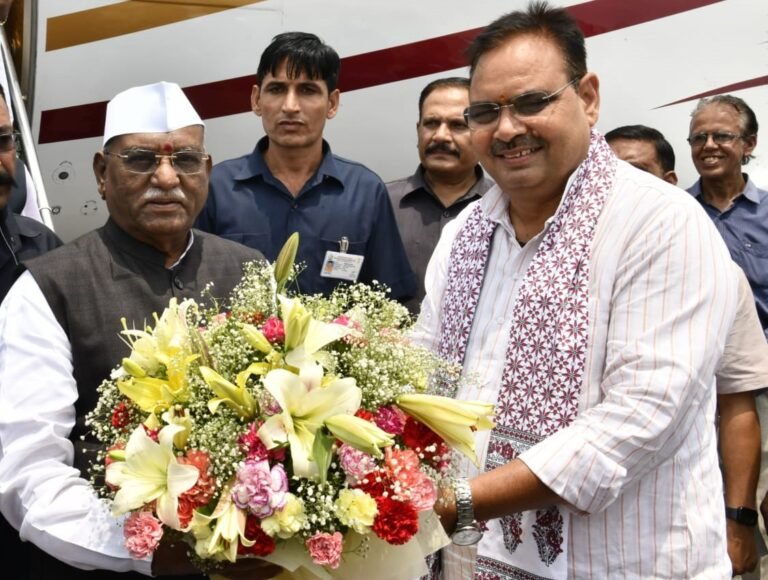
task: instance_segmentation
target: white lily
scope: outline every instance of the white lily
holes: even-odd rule
[[[301,371],[303,376],[310,377],[314,384],[318,385],[323,373],[321,362],[324,358],[322,349],[329,344],[341,338],[354,332],[350,327],[334,323],[325,323],[312,318],[301,303],[297,299],[293,299],[280,295],[281,314],[285,325],[285,344],[287,353],[285,359],[287,364],[297,368]]]
[[[491,418],[494,412],[494,405],[475,401],[461,401],[441,396],[422,394],[406,394],[397,398],[396,404],[400,409],[428,427],[437,434],[451,447],[461,452],[469,458],[477,465],[478,461],[475,450],[475,439],[473,430],[488,430],[493,428],[494,424]]]
[[[231,498],[231,481],[224,488],[213,512],[210,516],[205,515],[195,509],[189,528],[196,540],[195,549],[198,556],[204,559],[212,559],[217,560],[226,559],[232,562],[236,562],[238,542],[249,548],[256,542],[248,539],[245,535],[245,529],[247,516],[246,512],[235,505]],[[212,530],[209,524],[215,522]]]
[[[106,469],[106,482],[119,488],[113,502],[112,513],[117,516],[139,508],[152,501],[157,499],[156,508],[158,518],[166,525],[177,530],[181,529],[178,514],[178,497],[193,487],[198,480],[199,472],[195,466],[179,464],[173,451],[173,440],[175,435],[185,428],[178,425],[170,425],[159,431],[159,443],[152,440],[141,425],[131,434],[125,449],[125,461],[112,462]]]
[[[259,429],[258,434],[265,446],[269,449],[288,443],[290,447],[294,473],[300,477],[316,477],[319,473],[318,467],[312,459],[312,450],[316,432],[328,418],[342,414],[354,414],[360,406],[362,395],[353,378],[340,379],[323,386],[315,385],[313,376],[297,375],[284,369],[276,369],[269,372],[263,379],[264,386],[280,406],[281,412],[269,418]]]

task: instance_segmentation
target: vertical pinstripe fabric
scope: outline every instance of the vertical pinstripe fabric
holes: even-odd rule
[[[714,432],[715,398],[713,372],[734,314],[737,287],[726,248],[705,214],[686,193],[620,163],[615,190],[608,196],[592,246],[590,281],[590,342],[577,420],[520,456],[538,477],[569,503],[570,533],[568,540],[569,578],[730,578],[730,566],[726,551],[722,493]],[[511,315],[520,283],[541,239],[541,233],[522,248],[516,242],[503,195],[495,187],[480,201],[491,219],[498,222],[466,356],[465,375],[470,378],[460,397],[496,402],[505,356]],[[427,271],[427,294],[413,338],[435,349],[451,241],[471,210],[471,206],[446,228]],[[489,530],[479,546],[480,553],[499,563],[494,569],[474,570],[474,549],[451,547],[444,552],[444,579],[455,580],[476,577],[516,578],[513,556],[504,550],[497,523],[489,521]],[[489,434],[478,432],[476,441],[484,463]],[[459,467],[469,476],[477,472],[472,464],[464,460]]]

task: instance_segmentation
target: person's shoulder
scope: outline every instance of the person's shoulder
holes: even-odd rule
[[[374,181],[383,185],[383,181],[379,175],[362,163],[339,156],[331,152],[330,154],[337,169],[340,173],[342,177],[354,175],[357,179],[362,179]]]
[[[261,252],[237,242],[223,238],[217,235],[194,229],[195,240],[200,242],[206,253],[220,255],[230,255],[235,257],[240,261],[264,260],[265,258]]]
[[[674,209],[678,211],[699,213],[701,209],[700,205],[690,193],[647,172],[639,169],[624,161],[618,160],[615,189],[611,194],[611,203],[633,207],[635,211],[656,212],[660,210]]]
[[[224,178],[228,177],[232,178],[240,174],[245,169],[248,167],[250,158],[256,153],[252,151],[252,152],[233,158],[228,159],[215,163],[211,171],[211,179],[218,178]]]
[[[53,241],[56,241],[56,246],[62,245],[62,243],[56,234],[44,224],[34,219],[20,215],[14,215],[14,216],[20,235],[29,238],[40,238]]]

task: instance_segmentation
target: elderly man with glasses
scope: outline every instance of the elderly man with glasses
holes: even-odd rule
[[[0,309],[0,509],[23,538],[40,548],[29,572],[30,578],[128,578],[142,574],[171,575],[195,573],[183,545],[164,544],[150,560],[132,560],[124,545],[122,529],[90,487],[85,473],[98,445],[87,433],[84,418],[97,402],[97,386],[130,351],[119,335],[122,317],[138,328],[167,305],[171,297],[200,299],[201,292],[212,281],[212,295],[224,298],[241,278],[244,262],[261,259],[260,252],[192,229],[192,223],[205,203],[211,160],[204,148],[202,121],[177,84],[159,83],[126,90],[112,99],[107,108],[103,150],[95,154],[93,163],[98,189],[107,206],[110,218],[103,227],[28,263]],[[246,568],[250,578],[273,575],[276,570],[250,561],[221,572],[234,579]]]
[[[462,365],[467,379],[456,396],[496,403],[495,430],[475,433],[480,469],[468,460],[456,463],[461,477],[442,489],[442,500],[436,504],[454,544],[443,550],[443,578],[729,578],[732,572],[726,549],[724,505],[716,452],[714,371],[736,313],[736,277],[719,275],[733,267],[729,254],[715,228],[687,193],[617,159],[595,127],[599,114],[599,78],[587,69],[584,36],[568,12],[536,1],[525,10],[504,15],[484,29],[470,46],[470,104],[465,113],[476,154],[497,185],[445,227],[426,274],[426,295],[413,337]]]
[[[758,123],[754,111],[740,98],[730,95],[719,95],[700,100],[693,112],[688,140],[694,165],[700,177],[688,190],[701,204],[723,237],[734,261],[742,267],[751,285],[762,326],[768,337],[768,191],[759,188],[742,169],[753,157],[753,152],[757,145]]]

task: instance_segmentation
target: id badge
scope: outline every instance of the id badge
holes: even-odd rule
[[[363,264],[364,256],[332,251],[327,251],[321,269],[320,276],[326,278],[330,278],[356,282]]]

